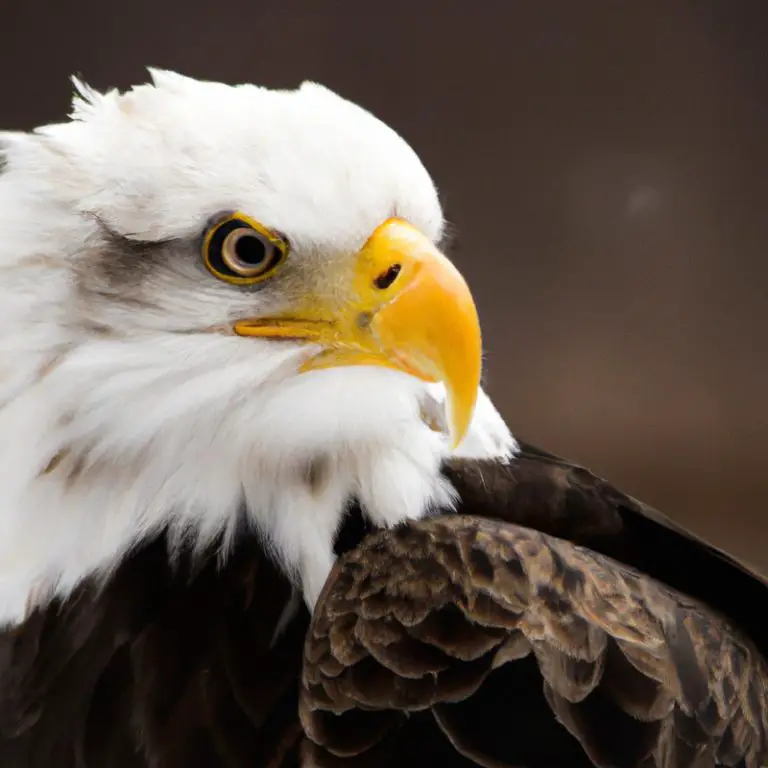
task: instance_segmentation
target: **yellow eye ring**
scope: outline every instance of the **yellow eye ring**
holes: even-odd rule
[[[203,260],[208,270],[220,280],[237,285],[253,285],[272,276],[288,254],[288,245],[284,239],[244,214],[235,211],[219,219],[209,227],[204,236],[202,247]]]

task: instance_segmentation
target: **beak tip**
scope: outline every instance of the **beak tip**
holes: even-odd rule
[[[448,396],[448,442],[451,451],[455,451],[462,443],[465,439],[470,430],[479,388],[479,384],[475,388],[472,397],[463,401],[457,401],[452,395],[454,394],[449,391]]]

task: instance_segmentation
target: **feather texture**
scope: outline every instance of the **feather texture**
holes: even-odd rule
[[[538,684],[555,716],[581,743],[592,762],[599,766],[645,766],[744,765],[756,768],[768,752],[765,729],[768,719],[768,667],[755,646],[724,619],[704,606],[607,557],[531,529],[468,515],[423,521],[372,536],[338,563],[322,596],[306,642],[301,713],[306,732],[315,743],[340,756],[355,757],[394,730],[398,722],[394,713],[430,709],[438,724],[458,750],[481,765],[519,765],[517,713],[526,706],[527,689],[514,696],[515,665],[531,656],[540,671]]]
[[[155,768],[350,766],[525,766],[531,768],[608,766],[677,767],[739,766],[757,768],[766,753],[766,642],[759,615],[766,598],[766,582],[582,468],[526,446],[510,465],[461,459],[444,470],[461,495],[457,516],[447,514],[378,533],[358,508],[351,511],[336,543],[341,555],[311,621],[303,604],[274,643],[273,634],[291,598],[291,585],[247,527],[239,530],[233,555],[222,567],[213,546],[205,557],[186,552],[171,566],[164,535],[132,553],[103,588],[86,583],[72,599],[34,612],[23,625],[0,634],[0,764],[23,768]]]
[[[169,566],[168,542],[162,537],[132,554],[103,589],[83,586],[71,600],[35,612],[24,624],[0,636],[0,765],[18,768],[83,768],[189,767],[265,765],[281,760],[299,738],[300,728],[296,717],[298,662],[307,615],[304,608],[271,648],[272,634],[291,591],[289,583],[265,555],[259,539],[243,539],[224,568],[218,568],[213,550],[204,558],[186,553]]]

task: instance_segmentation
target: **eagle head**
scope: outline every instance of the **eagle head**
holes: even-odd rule
[[[361,108],[312,82],[288,92],[200,81],[152,69],[152,83],[124,92],[97,93],[77,81],[71,120],[25,133],[0,133],[0,302],[5,320],[0,328],[0,621],[16,621],[44,597],[66,594],[86,576],[107,574],[132,546],[163,530],[174,545],[206,546],[219,539],[224,555],[243,520],[254,527],[312,606],[333,562],[333,538],[350,500],[357,499],[374,525],[389,526],[451,504],[452,493],[439,469],[451,453],[506,459],[516,447],[513,438],[480,387],[481,345],[477,314],[466,282],[439,249],[444,220],[434,184],[417,156],[397,133]]]

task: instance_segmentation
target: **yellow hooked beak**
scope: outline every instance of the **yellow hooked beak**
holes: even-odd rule
[[[477,311],[467,284],[457,269],[426,237],[404,220],[393,218],[378,226],[355,258],[350,271],[325,275],[329,282],[302,299],[300,306],[281,316],[236,322],[234,329],[238,335],[277,339],[303,340],[322,346],[323,350],[303,364],[302,371],[352,365],[382,366],[396,369],[430,382],[443,381],[448,395],[448,423],[452,446],[456,447],[466,434],[474,411],[481,375],[481,335]]]

